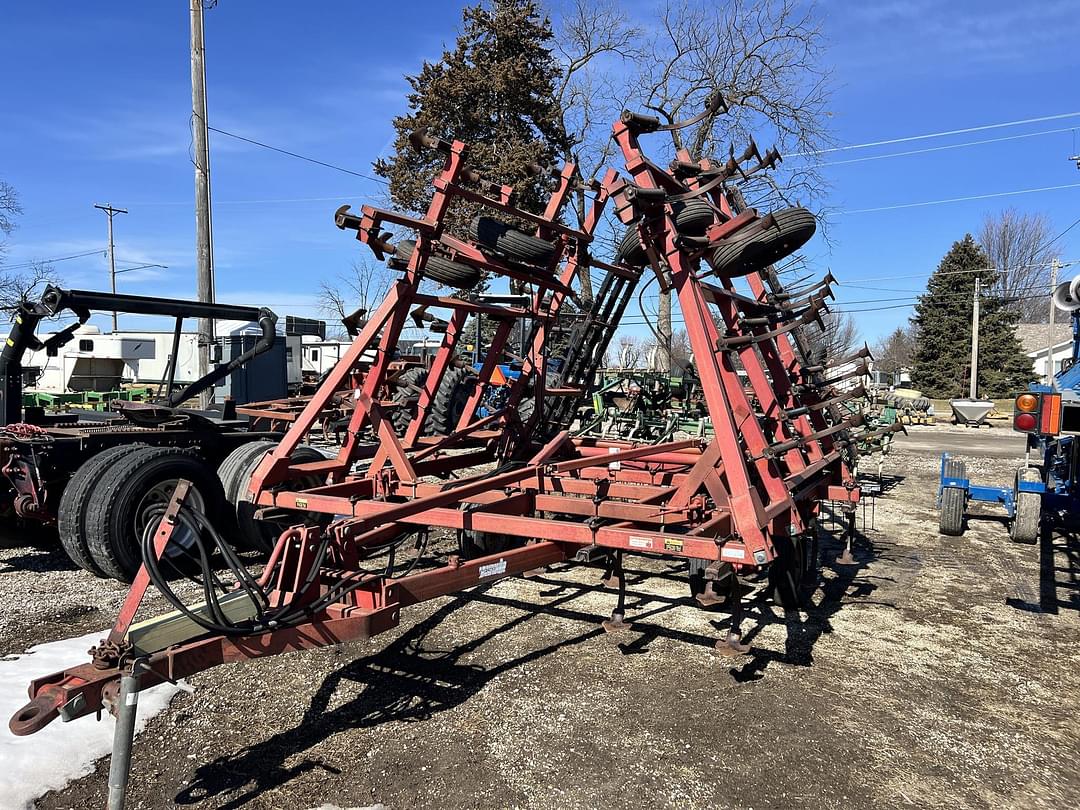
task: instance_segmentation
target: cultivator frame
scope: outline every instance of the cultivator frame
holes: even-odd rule
[[[93,662],[33,681],[30,703],[11,719],[14,733],[30,734],[60,714],[67,720],[109,707],[121,712],[120,679],[138,677],[138,689],[231,661],[371,637],[398,624],[403,607],[564,560],[602,564],[619,597],[606,630],[624,631],[622,555],[629,552],[686,558],[705,571],[704,604],[720,601],[712,586],[726,586],[734,612],[730,630],[716,645],[720,652],[741,653],[739,573],[781,563],[798,577],[792,554],[807,549],[822,499],[855,507],[861,493],[848,464],[857,418],[840,415],[825,367],[805,368],[797,328],[824,313],[831,278],[803,293],[786,293],[769,267],[744,272],[748,295],[720,267],[702,268],[712,246],[768,233],[777,223],[729,200],[724,181],[744,172],[733,159],[721,167],[680,156],[667,172],[643,155],[638,136],[660,128],[655,120],[625,112],[613,130],[631,179],[609,170],[600,182],[581,180],[572,163],[550,173],[555,185],[542,216],[512,206],[512,189],[485,180],[467,165],[467,145],[416,133],[414,147],[439,150],[445,158],[427,214],[420,219],[365,205],[358,216],[341,207],[335,219],[381,258],[398,250],[383,229],[387,224],[414,231],[417,239],[398,280],[343,357],[252,475],[250,494],[265,516],[295,515],[297,524],[283,532],[257,585],[265,605],[239,587],[212,610],[206,605],[131,624],[149,581],[144,565],[108,641],[93,650]],[[601,261],[590,250],[603,208],[611,202],[620,221],[636,229],[651,268],[679,299],[714,435],[648,445],[571,436],[571,422],[644,268]],[[422,388],[414,420],[399,439],[377,394],[386,379],[399,332],[416,308],[449,310],[448,325]],[[446,436],[423,436],[424,422],[471,314],[496,319],[495,337],[454,431]],[[456,199],[535,225],[536,235],[554,245],[548,267],[530,267],[447,232],[447,214]],[[419,291],[427,262],[435,255],[530,285],[529,306],[497,306]],[[297,464],[290,457],[340,391],[351,391],[354,402],[344,443],[333,459]],[[531,323],[528,355],[502,409],[478,419],[474,415],[517,319]],[[392,554],[404,541],[440,528],[457,532],[473,553],[452,554],[436,567],[396,574]],[[547,340],[567,299],[580,309],[570,347],[554,372]],[[714,221],[701,236],[679,233],[674,207],[693,198],[710,200]],[[585,188],[592,196],[587,218],[579,229],[561,223],[572,190]],[[185,506],[182,484],[160,527],[153,554],[158,558]],[[582,268],[606,273],[592,301],[581,300],[573,286]],[[385,571],[365,569],[364,561],[389,552]],[[208,630],[212,615],[236,623],[229,632]],[[360,373],[359,358],[374,348],[375,361]],[[534,400],[532,417],[518,417],[525,397]],[[312,487],[296,483],[314,477],[325,483]],[[772,153],[751,170],[768,168]]]

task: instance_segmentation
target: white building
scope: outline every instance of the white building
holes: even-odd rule
[[[1072,330],[1069,316],[1058,313],[1064,321],[1055,323],[1052,337],[1051,338],[1049,323],[1017,324],[1016,334],[1025,354],[1033,361],[1035,378],[1041,381],[1046,381],[1048,348],[1051,347],[1051,354],[1053,361],[1053,373],[1061,371],[1063,361],[1072,358]]]

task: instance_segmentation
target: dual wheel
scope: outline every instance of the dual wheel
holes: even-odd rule
[[[1040,493],[1019,491],[1019,483],[1041,483],[1041,476],[1038,468],[1026,467],[1017,471],[1014,488],[1015,504],[1014,513],[1010,528],[1010,538],[1015,542],[1026,544],[1035,544],[1040,537],[1042,499]],[[940,533],[947,536],[959,536],[963,535],[967,496],[966,491],[960,487],[944,487],[941,492],[939,522]],[[943,475],[947,478],[967,479],[966,466],[961,459],[950,458],[945,461]]]
[[[131,444],[105,449],[84,462],[68,483],[61,498],[58,513],[58,533],[63,548],[73,562],[98,576],[131,582],[142,562],[141,542],[146,529],[160,520],[180,479],[188,480],[192,484],[186,504],[206,516],[213,526],[223,528],[226,537],[237,537],[238,547],[265,551],[272,547],[284,525],[254,520],[254,507],[247,492],[247,484],[260,459],[276,445],[265,440],[240,445],[225,460],[217,472],[191,449]],[[197,540],[185,525],[177,525],[165,557],[178,566],[194,550]],[[319,460],[324,457],[312,448],[300,447],[292,457],[298,462]],[[300,481],[290,485],[314,487],[319,481]]]

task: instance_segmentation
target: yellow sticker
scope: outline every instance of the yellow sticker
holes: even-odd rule
[[[303,498],[295,498],[295,504],[296,508],[307,508],[308,504],[307,499]]]
[[[665,550],[671,551],[682,552],[684,544],[682,540],[676,539],[665,539],[664,546]]]

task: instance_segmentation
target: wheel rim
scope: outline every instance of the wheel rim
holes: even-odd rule
[[[152,486],[141,499],[136,510],[136,537],[141,540],[149,523],[160,516],[171,500],[179,479],[166,479]],[[183,523],[178,523],[174,528],[169,544],[165,550],[165,558],[174,559],[183,555],[195,546],[195,538],[189,527]],[[206,502],[198,488],[191,486],[185,499],[185,506],[192,508],[205,515]]]

